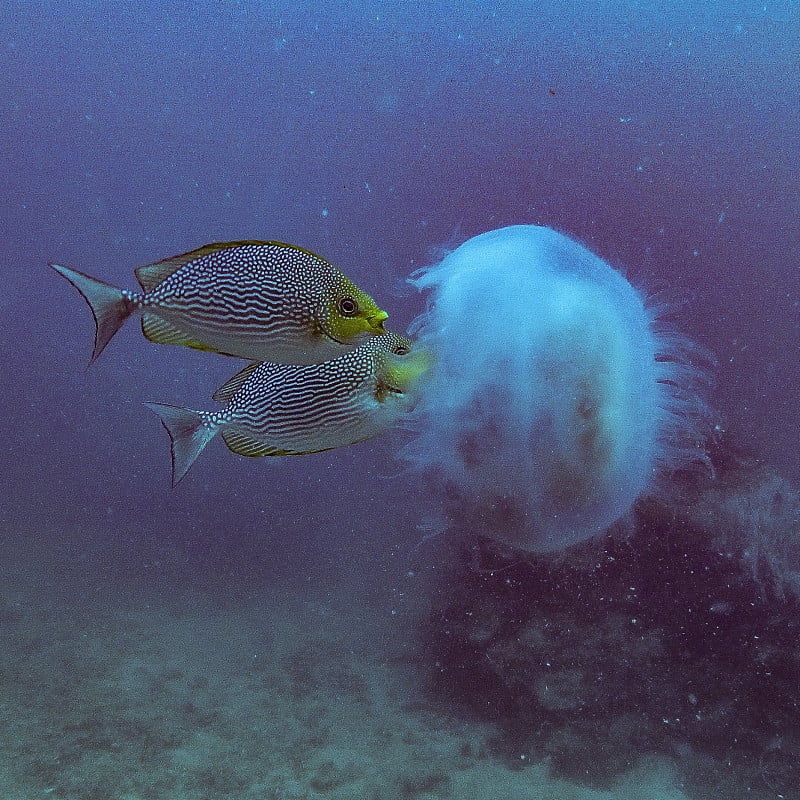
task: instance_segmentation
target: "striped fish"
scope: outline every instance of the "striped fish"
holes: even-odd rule
[[[417,382],[427,370],[431,359],[425,351],[413,351],[412,340],[393,333],[386,333],[335,359],[319,365],[282,365],[265,362],[249,364],[215,393],[212,399],[226,404],[221,411],[199,411],[163,404],[151,403],[145,404],[159,416],[172,441],[173,486],[183,477],[208,443],[220,432],[227,447],[236,454],[250,457],[300,455],[322,451],[366,440],[382,432],[412,408]]]
[[[239,241],[209,245],[135,270],[142,292],[122,290],[65,266],[49,265],[75,286],[90,306],[96,323],[95,342],[90,364],[95,360],[128,317],[141,312],[143,333],[150,341],[191,347],[249,359],[295,364],[319,363],[337,357],[374,335],[385,332],[384,321],[389,316],[332,264],[300,247],[273,241]]]

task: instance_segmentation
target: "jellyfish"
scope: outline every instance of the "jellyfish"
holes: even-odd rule
[[[480,534],[530,552],[554,552],[596,536],[627,515],[638,496],[654,490],[670,471],[702,459],[707,407],[701,395],[707,371],[693,362],[694,348],[664,321],[665,306],[647,300],[620,272],[568,236],[543,226],[521,225],[490,231],[466,241],[437,264],[413,275],[410,282],[430,293],[427,308],[414,325],[419,340],[434,353],[435,365],[411,421],[413,435],[405,453],[414,466],[430,474],[446,515]]]

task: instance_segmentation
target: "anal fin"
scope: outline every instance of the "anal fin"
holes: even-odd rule
[[[208,352],[218,352],[215,348],[198,341],[182,331],[177,327],[156,315],[146,313],[142,315],[141,325],[143,334],[149,341],[160,344],[167,344],[180,345]]]
[[[222,432],[223,439],[227,447],[233,452],[239,455],[249,457],[283,456],[300,454],[271,446],[258,439],[238,431],[228,429]]]

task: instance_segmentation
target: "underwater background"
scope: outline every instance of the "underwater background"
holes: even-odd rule
[[[4,445],[0,523],[0,796],[11,798],[516,798],[800,797],[797,615],[800,455],[797,354],[800,350],[800,123],[800,7],[796,2],[532,3],[59,3],[11,1],[0,9],[0,140],[2,168]],[[645,289],[666,290],[675,300],[675,325],[716,356],[712,403],[718,428],[750,472],[700,524],[694,517],[658,558],[693,558],[685,572],[659,571],[669,590],[638,562],[630,567],[651,589],[631,599],[630,573],[586,573],[598,551],[493,578],[517,562],[424,538],[437,503],[430,486],[397,458],[404,431],[344,449],[296,459],[241,459],[214,442],[175,491],[170,488],[168,441],[144,401],[210,408],[210,393],[238,369],[240,361],[146,343],[134,324],[125,327],[88,372],[93,322],[79,296],[46,266],[53,260],[133,289],[132,268],[214,241],[260,238],[299,244],[332,261],[389,311],[391,328],[403,331],[425,306],[405,278],[474,234],[516,223],[545,224],[576,238]],[[555,702],[530,675],[503,637],[507,615],[584,633],[552,646],[566,661]],[[691,632],[741,642],[768,638],[771,652],[732,646],[741,659],[696,645],[670,648],[663,603],[690,606],[709,584],[703,611],[713,623]],[[700,735],[660,737],[652,732],[680,718],[662,709],[678,694],[700,721],[704,679],[717,685],[710,729],[734,732],[703,752]],[[598,661],[628,665],[614,680],[641,688],[624,710],[612,700],[619,688],[586,696],[586,675]],[[459,648],[443,644],[466,606],[452,586],[467,589],[485,617],[484,633],[464,632]],[[634,636],[614,626],[633,601],[648,633]],[[642,509],[651,530],[668,528],[669,508]],[[632,544],[609,544],[601,559],[623,562]],[[733,730],[729,710],[744,704],[752,717]],[[659,675],[676,689],[650,706]],[[780,664],[754,684],[754,662]],[[710,522],[742,530],[733,545]],[[612,586],[615,615],[603,613]],[[688,535],[703,529],[707,548]]]

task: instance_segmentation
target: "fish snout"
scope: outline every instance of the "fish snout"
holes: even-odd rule
[[[366,318],[370,329],[373,333],[382,334],[386,333],[385,327],[384,323],[388,317],[388,313],[382,310],[380,310]]]

